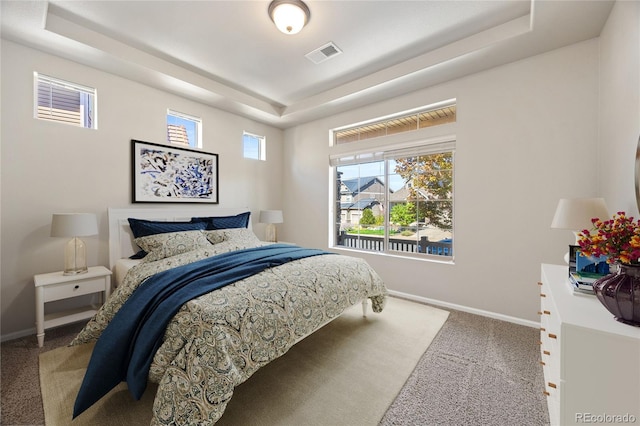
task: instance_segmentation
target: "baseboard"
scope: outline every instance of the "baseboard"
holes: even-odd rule
[[[505,315],[451,303],[409,294],[397,291],[389,290],[390,295],[432,305],[453,309],[473,314],[500,320],[534,328],[539,328],[541,323]]]
[[[32,335],[34,336],[34,340],[37,338],[35,337],[36,331],[35,327],[32,328],[15,332],[0,336],[0,342],[3,342],[13,340],[27,336]]]
[[[535,328],[539,328],[540,324],[536,322],[483,310],[468,307],[423,297],[413,295],[396,291],[389,290],[390,295],[427,304],[444,307],[491,318],[522,325]],[[36,332],[35,328],[19,331],[5,335],[0,336],[0,342],[3,342],[16,339],[30,335],[34,335],[34,340]]]

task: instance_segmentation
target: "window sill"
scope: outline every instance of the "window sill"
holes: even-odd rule
[[[400,255],[388,252],[379,252],[359,250],[349,248],[341,246],[330,246],[330,249],[342,252],[354,253],[377,256],[388,257],[406,260],[414,260],[424,262],[437,263],[451,265],[455,265],[455,260],[451,257],[428,255],[413,254],[409,253],[405,255]]]

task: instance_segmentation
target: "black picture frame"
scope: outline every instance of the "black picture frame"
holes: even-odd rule
[[[205,203],[218,204],[218,154],[210,153],[199,150],[166,145],[136,140],[131,139],[132,178],[132,203]]]

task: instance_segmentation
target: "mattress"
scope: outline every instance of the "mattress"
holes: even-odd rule
[[[124,278],[128,272],[131,268],[137,265],[141,262],[141,259],[135,259],[123,258],[125,259],[120,259],[116,261],[114,269],[115,269],[115,286],[118,287],[122,284]]]

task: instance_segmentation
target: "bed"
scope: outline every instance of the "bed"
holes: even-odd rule
[[[222,416],[235,388],[263,366],[287,352],[293,345],[337,317],[348,307],[370,300],[373,312],[382,312],[388,292],[381,279],[366,262],[361,259],[287,244],[262,243],[252,231],[250,219],[245,226],[235,227],[234,218],[250,216],[246,209],[192,209],[183,207],[172,209],[109,209],[109,256],[117,287],[104,305],[73,341],[72,345],[95,342],[95,347],[76,404],[75,417],[101,395],[87,395],[104,385],[95,380],[127,381],[131,393],[137,400],[145,389],[147,380],[158,384],[154,403],[152,424],[214,424]],[[189,298],[162,301],[172,307],[165,325],[147,312],[145,292],[176,286],[175,295],[187,288],[181,283],[194,281],[191,276],[208,277],[192,291],[205,292]],[[131,228],[144,221],[167,222],[166,228],[174,231],[147,235],[134,239]],[[138,357],[138,347],[146,345],[151,349],[147,362],[145,356]],[[119,350],[127,362],[120,378]],[[142,259],[128,259],[142,248],[147,252]],[[190,224],[201,220],[206,222],[205,228],[192,229]],[[151,344],[153,332],[158,334],[158,344]],[[214,290],[225,278],[228,284]],[[178,231],[167,225],[179,222],[178,226]],[[129,332],[129,325],[123,326],[125,320],[133,323]]]

